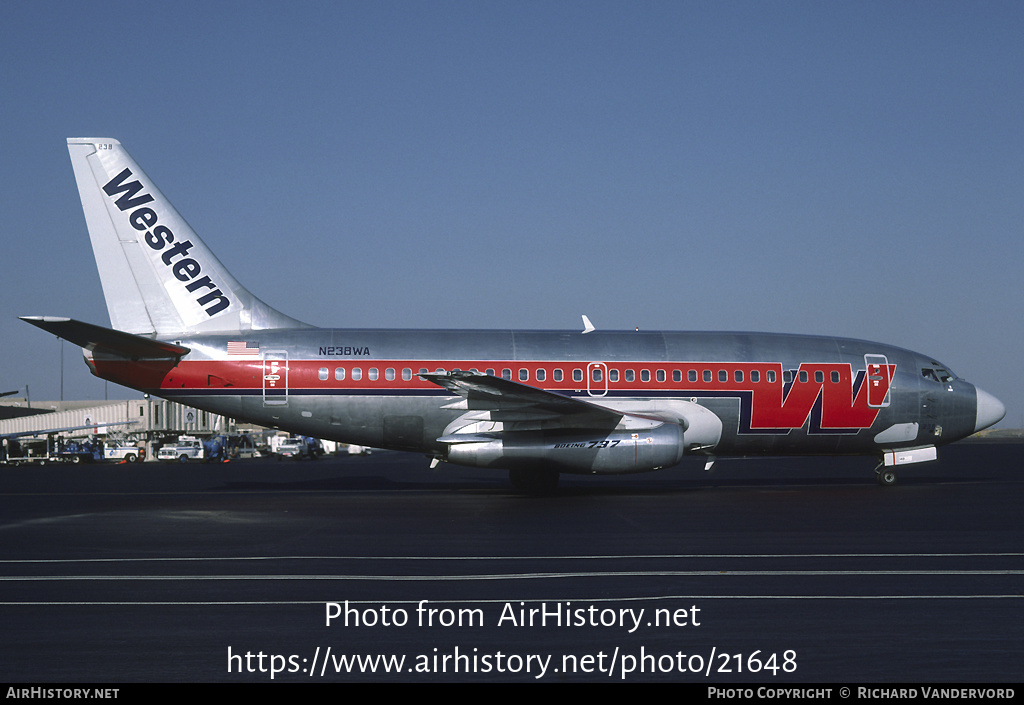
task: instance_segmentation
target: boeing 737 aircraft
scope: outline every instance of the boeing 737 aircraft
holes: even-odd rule
[[[554,490],[560,473],[605,474],[644,472],[677,465],[687,453],[705,456],[708,469],[718,455],[876,455],[879,482],[894,484],[896,466],[936,459],[936,448],[999,422],[1006,410],[999,400],[958,377],[930,356],[862,340],[759,333],[595,331],[587,318],[584,331],[322,329],[302,323],[270,307],[237,282],[115,139],[73,138],[67,142],[113,328],[55,317],[24,317],[26,321],[84,348],[87,365],[101,378],[208,411],[300,434],[368,446],[423,453],[437,461],[508,470],[514,486],[531,493]]]

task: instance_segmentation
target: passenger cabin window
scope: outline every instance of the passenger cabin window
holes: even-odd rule
[[[725,370],[720,370],[718,374],[718,378],[720,382],[724,382],[728,381],[728,372]]]
[[[581,382],[583,379],[583,375],[582,370],[577,368],[573,370],[572,378],[574,382]]]
[[[646,369],[640,371],[640,378],[642,382],[650,382],[650,371]]]
[[[631,369],[627,369],[624,374],[626,382],[633,382],[635,379],[635,372]]]
[[[602,382],[602,372],[600,368],[595,367],[592,371],[592,382]]]
[[[354,367],[352,370],[352,379],[356,381],[361,380],[362,374],[362,370],[358,367]]]
[[[559,382],[563,381],[563,372],[561,368],[556,368],[553,372],[553,377],[554,381]]]
[[[375,382],[378,378],[378,368],[369,368],[368,373],[368,379]]]
[[[703,381],[706,382],[711,382],[712,380],[712,372],[709,370],[704,370],[703,373]]]
[[[503,368],[502,371],[502,378],[507,380],[511,380],[512,378],[512,373],[510,368]]]
[[[824,374],[822,370],[817,370],[814,374],[815,383],[819,384],[824,382]]]
[[[341,367],[335,368],[335,379],[338,381],[343,381],[345,378],[345,369]]]
[[[495,376],[495,369],[493,368],[487,368],[484,373],[491,376]]]
[[[545,381],[546,377],[546,371],[542,368],[538,368],[536,371],[536,381]]]
[[[409,382],[412,378],[412,372],[411,368],[403,368],[402,375],[402,379]]]
[[[396,374],[394,368],[386,368],[385,373],[385,379],[390,381],[395,379]]]
[[[519,380],[524,382],[529,380],[529,373],[527,369],[521,368],[519,371]]]
[[[758,383],[760,380],[760,372],[756,370],[752,370],[750,373],[750,381],[753,383]]]
[[[610,369],[609,372],[609,382],[619,382],[619,371],[616,369]]]
[[[658,382],[666,382],[666,374],[665,370],[656,370],[656,378]]]
[[[673,377],[673,382],[677,382],[677,383],[682,381],[682,374],[680,370],[674,370],[673,372],[672,379]]]
[[[832,383],[839,383],[840,379],[840,373],[837,371],[833,370],[830,374],[831,379]]]
[[[744,374],[742,370],[736,370],[734,373],[734,381],[741,384],[744,380]]]
[[[688,382],[696,382],[698,378],[697,371],[693,369],[688,371]]]
[[[324,367],[318,369],[318,379],[322,381],[327,380],[329,373],[328,368]]]

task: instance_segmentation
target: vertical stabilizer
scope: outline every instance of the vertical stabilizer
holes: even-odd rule
[[[230,332],[307,326],[268,306],[239,284],[115,139],[100,138],[68,138],[68,146],[113,329],[165,338],[187,333]]]

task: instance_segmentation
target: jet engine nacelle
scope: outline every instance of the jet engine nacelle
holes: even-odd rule
[[[542,468],[577,474],[615,474],[651,471],[679,464],[684,454],[683,429],[679,424],[666,422],[652,428],[609,432],[521,431],[506,431],[491,437],[473,434],[461,442],[450,437],[445,438],[450,444],[446,460],[452,463],[477,467],[515,469],[524,468],[533,469]]]

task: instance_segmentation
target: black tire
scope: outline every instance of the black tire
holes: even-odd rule
[[[179,463],[187,463],[189,459],[187,455],[183,454],[181,454],[178,459]]]
[[[132,463],[136,462],[137,458],[138,457],[134,454],[130,453],[126,455],[124,459],[125,459],[127,463]]]
[[[895,470],[891,469],[882,469],[877,474],[877,480],[880,485],[885,486],[894,486],[897,482],[897,474]]]

